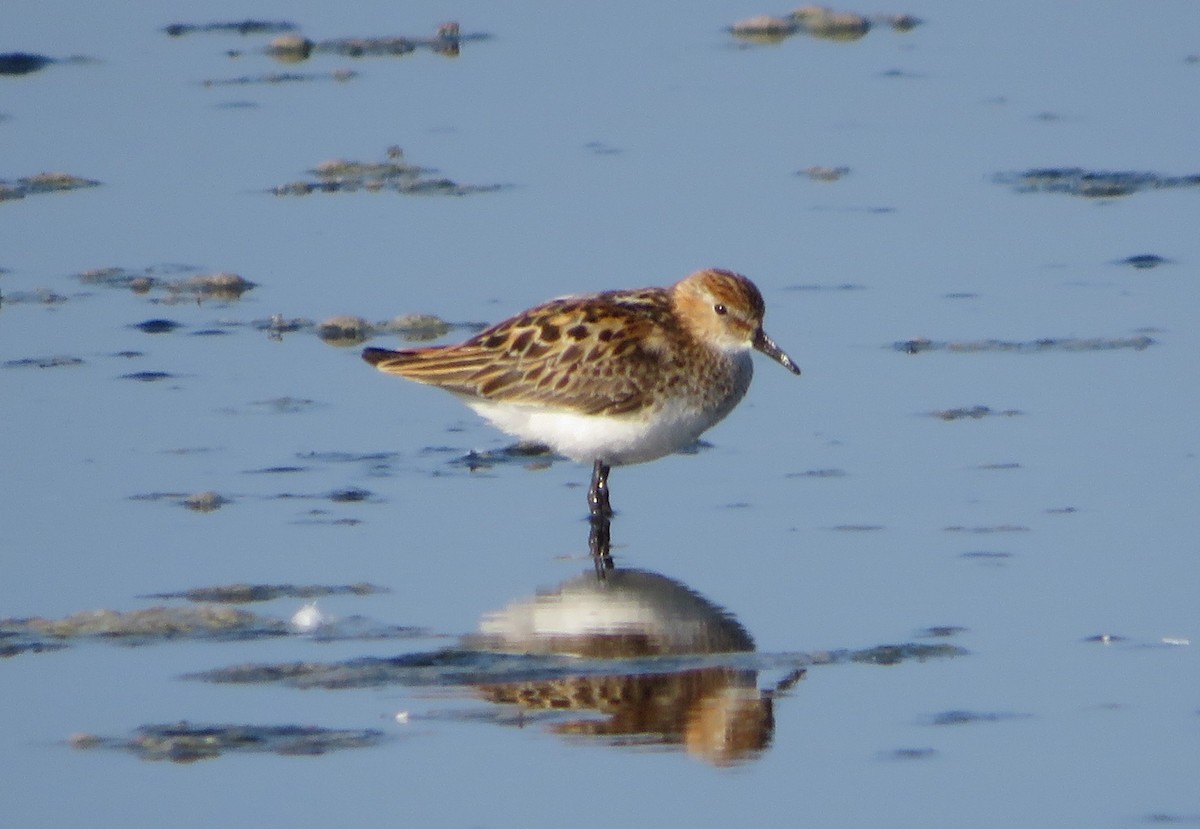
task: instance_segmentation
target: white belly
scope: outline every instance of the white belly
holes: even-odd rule
[[[525,441],[546,444],[560,454],[580,463],[589,463],[599,459],[610,465],[634,464],[654,460],[675,452],[691,444],[704,432],[725,417],[743,397],[750,383],[753,368],[748,353],[734,356],[735,378],[732,392],[725,398],[705,407],[690,397],[673,397],[658,408],[639,414],[616,416],[586,415],[538,406],[473,399],[464,400],[471,408],[498,428]]]

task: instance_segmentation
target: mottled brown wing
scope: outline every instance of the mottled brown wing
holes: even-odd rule
[[[495,325],[459,345],[395,351],[367,348],[362,356],[382,371],[443,388],[460,395],[497,401],[551,406],[588,414],[614,415],[635,412],[646,406],[668,338],[677,334],[669,315],[669,301],[659,288],[633,292],[615,292],[574,299],[556,300]]]

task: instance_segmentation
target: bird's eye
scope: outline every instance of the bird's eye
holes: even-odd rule
[[[721,316],[726,315],[727,309],[725,305],[721,303],[714,304],[714,310],[716,314]]]

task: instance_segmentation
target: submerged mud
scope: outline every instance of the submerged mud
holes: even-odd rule
[[[1067,167],[1069,168],[1040,168],[1019,172],[999,173],[994,177],[996,182],[1007,185],[1021,193],[1041,192],[1066,194],[1086,198],[1118,198],[1149,190],[1200,187],[1200,174],[1169,176],[1151,172],[1133,171],[1101,171]]]
[[[317,41],[296,34],[284,34],[272,40],[265,49],[266,53],[282,62],[291,63],[306,60],[314,55],[327,54],[351,58],[378,57],[400,57],[424,50],[446,57],[459,57],[463,43],[488,40],[490,36],[483,33],[462,33],[459,22],[449,21],[438,26],[433,37],[407,36],[367,36],[336,38]]]
[[[106,640],[132,645],[179,639],[243,639],[286,635],[288,630],[286,622],[231,608],[206,605],[197,607],[176,607],[160,606],[130,611],[104,609],[83,611],[58,619],[38,617],[0,619],[0,636],[31,642],[64,642],[68,640]]]
[[[217,87],[265,85],[279,85],[295,83],[307,83],[332,80],[340,83],[350,81],[359,77],[358,73],[348,69],[337,69],[327,72],[269,72],[252,75],[243,75],[226,78],[213,78],[202,80],[201,85],[208,88]]]
[[[269,601],[282,598],[303,598],[308,599],[338,595],[350,595],[363,596],[390,592],[386,588],[368,583],[358,583],[347,585],[242,584],[223,585],[194,588],[186,590],[148,594],[140,598],[157,599],[182,599],[198,603],[206,602],[228,604],[240,604]]]
[[[362,657],[336,662],[301,661],[278,663],[248,663],[188,674],[183,678],[221,684],[256,685],[279,684],[297,688],[351,689],[391,686],[467,686],[508,682],[555,681],[573,677],[618,675],[635,676],[672,674],[714,665],[745,670],[771,668],[807,669],[815,666],[853,663],[889,666],[907,662],[967,655],[967,650],[950,644],[901,643],[856,650],[842,649],[806,653],[725,655],[718,657],[688,656],[623,659],[586,659],[558,654],[509,653],[452,648],[387,657]]]
[[[785,15],[763,14],[739,21],[729,28],[730,33],[740,41],[747,43],[776,43],[795,35],[803,35],[831,41],[855,41],[865,37],[872,28],[886,26],[898,32],[908,32],[924,22],[912,14],[890,14],[868,15],[851,11],[840,11],[817,5],[808,5],[796,9]]]
[[[337,159],[324,162],[307,172],[314,178],[290,182],[271,188],[269,192],[278,196],[294,196],[318,193],[380,192],[385,190],[406,195],[443,195],[458,196],[503,190],[506,186],[497,184],[481,185],[460,184],[448,178],[434,175],[438,170],[407,163],[399,146],[387,149],[386,160],[378,162],[362,162]]]
[[[172,724],[140,725],[129,738],[107,737],[84,733],[72,735],[68,742],[76,749],[115,749],[129,752],[144,760],[186,763],[217,758],[228,753],[267,753],[291,756],[319,756],[331,751],[376,746],[385,740],[384,732],[373,729],[332,729],[313,726],[236,724],[204,725],[181,722]]]
[[[11,180],[0,179],[0,202],[23,199],[27,196],[70,191],[101,186],[100,181],[85,178],[62,172],[47,172]]]
[[[948,421],[969,419],[976,420],[988,417],[1014,417],[1024,413],[1016,409],[1004,410],[994,410],[987,406],[981,405],[937,410],[929,413],[933,417]]]
[[[200,24],[186,23],[174,23],[163,27],[162,31],[172,37],[179,37],[201,33],[235,34],[243,35],[274,34],[296,31],[299,27],[294,23],[287,21],[272,21],[248,19],[240,21],[225,21]]]
[[[278,618],[228,606],[290,598],[314,599],[329,596],[364,596],[387,591],[366,583],[350,585],[227,585],[153,594],[143,597],[159,600],[184,599],[194,604],[183,606],[158,605],[141,609],[124,611],[104,609],[82,611],[60,618],[29,617],[0,619],[0,657],[57,650],[75,643],[100,642],[139,646],[182,640],[244,641],[301,635],[319,641],[401,639],[429,635],[423,628],[378,622],[358,614],[340,618],[320,611],[312,600],[289,618]]]
[[[238,299],[258,285],[233,272],[200,273],[200,269],[185,265],[167,265],[134,270],[122,267],[105,267],[78,272],[77,277],[82,284],[129,290],[138,295],[161,293],[156,301],[166,304],[181,302],[198,302],[206,300],[231,301]]]
[[[1156,344],[1155,340],[1145,335],[1123,337],[1057,338],[1051,337],[1027,341],[984,340],[968,341],[936,341],[924,338],[918,338],[892,343],[891,348],[909,354],[918,354],[931,351],[945,351],[965,353],[985,352],[1039,353],[1049,351],[1103,351],[1121,349],[1132,349],[1140,351]]]

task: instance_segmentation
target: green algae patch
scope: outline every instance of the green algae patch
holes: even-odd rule
[[[330,729],[313,726],[232,724],[202,725],[184,721],[172,724],[140,725],[129,738],[105,737],[84,733],[72,735],[68,741],[73,748],[85,750],[106,748],[127,751],[144,760],[186,763],[212,759],[231,753],[263,753],[287,756],[319,756],[332,751],[376,746],[385,740],[384,732],[373,729]]]

